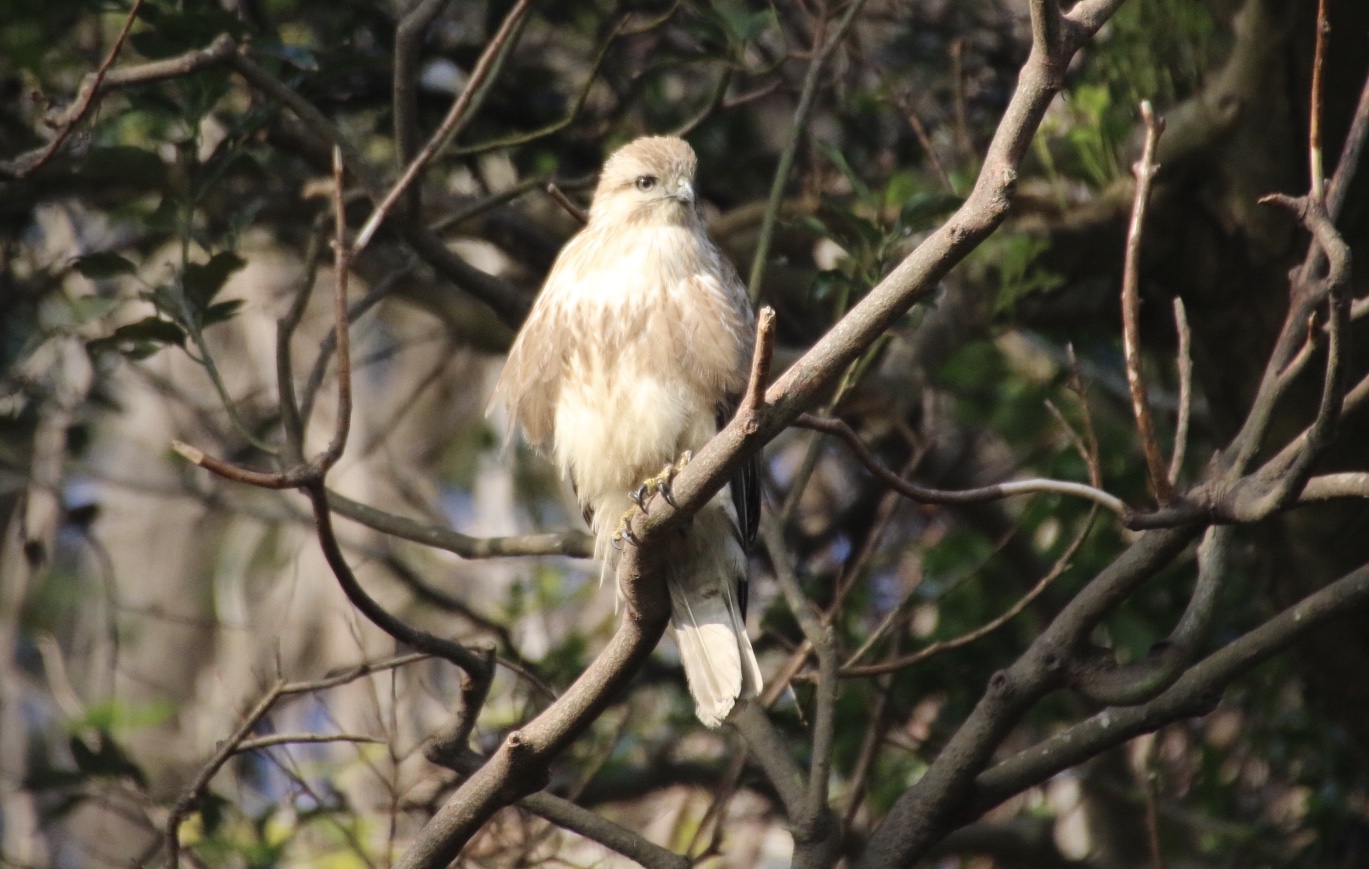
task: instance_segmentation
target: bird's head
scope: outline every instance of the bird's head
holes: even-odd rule
[[[607,219],[632,224],[691,224],[698,220],[695,198],[694,179],[697,162],[693,148],[682,139],[671,137],[641,137],[621,148],[609,157],[603,168],[590,210],[592,221]]]

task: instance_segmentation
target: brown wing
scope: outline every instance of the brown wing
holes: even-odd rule
[[[508,408],[510,433],[520,424],[529,443],[538,448],[549,448],[553,432],[556,403],[562,374],[566,369],[573,344],[580,330],[574,320],[573,306],[566,304],[569,283],[578,279],[575,269],[566,267],[568,253],[577,247],[578,235],[562,252],[552,269],[532,309],[515,339],[491,398],[491,406],[500,401]]]

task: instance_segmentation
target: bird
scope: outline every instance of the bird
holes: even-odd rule
[[[621,547],[632,543],[628,519],[657,493],[669,500],[673,475],[731,418],[746,387],[755,336],[755,314],[738,272],[709,236],[697,203],[695,151],[680,137],[650,136],[635,139],[612,153],[602,167],[584,226],[561,250],[510,349],[489,406],[504,405],[510,431],[519,427],[528,443],[548,454],[571,486],[593,537],[604,575],[615,573]],[[680,529],[665,534],[663,561],[671,604],[671,624],[698,719],[709,728],[721,727],[739,700],[759,696],[763,680],[745,625],[748,584],[748,549],[756,537],[761,499],[755,459],[747,461],[729,483],[730,497],[719,492]]]

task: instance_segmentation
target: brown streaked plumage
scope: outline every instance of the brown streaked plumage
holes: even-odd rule
[[[521,425],[529,443],[549,451],[563,475],[569,478],[596,537],[596,553],[610,572],[616,565],[613,537],[620,517],[631,506],[630,493],[683,453],[701,448],[726,420],[745,386],[754,335],[754,316],[740,277],[708,236],[694,197],[695,153],[685,141],[670,137],[647,137],[627,144],[605,162],[586,225],[562,250],[512,348],[493,398],[507,405],[511,426]],[[762,679],[744,627],[747,563],[745,548],[755,536],[758,491],[753,464],[732,483],[732,501],[720,496],[701,509],[688,527],[665,543],[673,625],[699,718],[708,726],[720,726],[738,698],[758,695]]]

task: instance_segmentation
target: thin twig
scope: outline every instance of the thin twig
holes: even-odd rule
[[[804,414],[794,421],[795,426],[836,435],[849,447],[863,465],[886,485],[911,499],[926,503],[941,504],[981,503],[1018,495],[1047,492],[1082,497],[1124,518],[1130,516],[1131,511],[1120,499],[1100,489],[1082,483],[1040,478],[1031,478],[964,490],[943,490],[926,487],[907,481],[881,463],[850,426],[840,419],[819,417],[809,414]]]
[[[756,418],[764,406],[766,387],[768,383],[774,348],[775,324],[775,310],[769,306],[765,306],[758,312],[754,349],[747,389],[738,411],[753,420],[748,430],[753,433],[756,429]]]
[[[350,347],[350,324],[347,301],[348,278],[355,250],[346,243],[346,217],[343,196],[344,169],[341,149],[335,146],[333,150],[333,167],[335,223],[334,254],[335,289],[334,302],[337,367],[337,404],[334,436],[325,451],[316,461],[320,478],[337,462],[344,450],[349,436],[352,407],[351,360]]]
[[[492,69],[496,58],[531,4],[531,0],[519,0],[505,17],[499,28],[486,46],[471,73],[465,87],[455,101],[437,130],[378,204],[358,234],[353,246],[353,255],[359,254],[367,245],[395,203],[416,180],[441,148],[469,121],[468,108]]]
[[[311,744],[344,742],[353,743],[383,744],[384,740],[369,736],[350,734],[281,733],[241,741],[233,750],[233,754],[241,754],[283,745],[298,744]]]
[[[250,733],[280,699],[287,696],[324,690],[344,684],[374,673],[402,666],[428,658],[427,654],[409,654],[375,662],[364,662],[339,673],[316,680],[293,682],[279,680],[260,698],[234,732],[218,746],[214,753],[201,767],[191,782],[181,793],[173,805],[165,824],[165,841],[168,851],[168,867],[178,869],[180,857],[179,829],[188,814],[195,808],[205,789],[216,774],[234,755],[244,750],[242,746]],[[313,739],[307,735],[296,735],[295,741],[328,741]],[[365,736],[352,741],[368,740]]]
[[[588,224],[589,214],[566,195],[556,183],[550,181],[545,188],[548,195],[582,225]]]
[[[570,126],[575,120],[584,106],[610,48],[618,37],[623,34],[628,15],[624,15],[618,21],[603,42],[591,65],[585,80],[575,98],[562,118],[532,131],[450,149],[446,155],[454,157],[470,157],[494,151],[525,145],[554,134]]]
[[[1364,144],[1369,135],[1369,76],[1367,76],[1334,173],[1327,187],[1326,200],[1327,210],[1333,220],[1338,219],[1351,183],[1357,170]]]
[[[1083,424],[1087,447],[1083,456],[1089,471],[1090,484],[1096,488],[1102,488],[1101,451],[1100,444],[1090,408],[1087,382],[1084,378],[1074,346],[1072,342],[1067,344],[1067,356],[1070,368],[1070,377],[1067,382],[1069,388],[1075,395],[1079,404],[1080,417]]]
[[[75,113],[68,113],[53,138],[35,159],[15,172],[16,177],[22,178],[39,169],[52,158],[76,126],[88,113],[107,74],[120,53],[141,8],[145,0],[135,0],[114,43],[88,83],[83,83],[82,92],[77,99]]]
[[[788,138],[779,159],[762,222],[748,280],[748,293],[753,303],[759,299],[760,287],[767,263],[768,255],[784,192],[800,141],[808,125],[808,119],[814,105],[818,89],[823,79],[822,71],[832,53],[844,39],[865,0],[852,0],[832,32],[830,39],[826,39],[826,18],[822,18],[813,47],[813,55],[804,80]]]
[[[1167,477],[1171,485],[1176,485],[1185,459],[1191,415],[1193,365],[1191,351],[1191,333],[1183,300],[1176,296],[1173,302],[1173,307],[1178,343],[1176,355],[1179,384],[1178,409],[1171,460]]]
[[[1156,143],[1164,128],[1164,120],[1155,115],[1148,101],[1141,101],[1140,108],[1146,131],[1142,157],[1131,167],[1137,181],[1127,238],[1122,291],[1123,338],[1126,372],[1138,434],[1145,459],[1152,491],[1158,503],[1163,506],[1172,500],[1173,493],[1159,450],[1142,370],[1139,329],[1140,298],[1139,293],[1139,263],[1144,221],[1152,182],[1158,167],[1154,161]]]
[[[898,671],[922,662],[934,656],[966,646],[1001,628],[1014,618],[1041,595],[1069,566],[1071,561],[1092,529],[1097,510],[1096,506],[1089,513],[1080,532],[1050,569],[1024,596],[1020,598],[1007,610],[994,619],[971,631],[949,640],[935,642],[909,655],[865,666],[844,665],[840,671],[840,678],[855,678],[881,675]]]
[[[310,418],[330,362],[335,356],[339,332],[335,327],[321,343],[318,354],[306,380],[299,403],[299,414],[303,426]],[[398,283],[410,274],[416,266],[416,260],[412,258],[394,270],[389,272],[367,291],[364,296],[347,309],[347,319],[349,326],[390,294]]]
[[[935,172],[949,193],[954,194],[955,188],[948,173],[937,152],[928,131],[912,105],[903,98],[899,98],[893,103],[908,122]]]
[[[1324,201],[1325,186],[1321,129],[1322,125],[1323,73],[1326,40],[1329,29],[1326,11],[1326,0],[1318,0],[1311,94],[1311,103],[1309,129],[1310,197],[1318,202]]]

